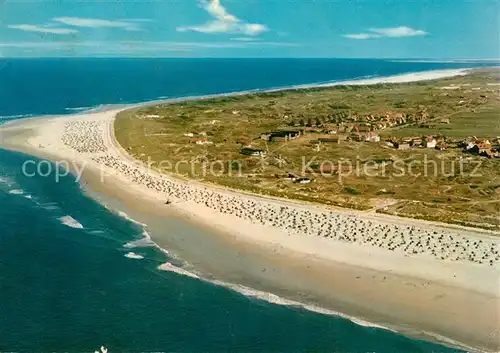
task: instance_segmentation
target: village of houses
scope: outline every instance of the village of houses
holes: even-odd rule
[[[424,128],[430,128],[436,124],[450,124],[449,118],[431,119],[427,111],[416,115],[388,112],[377,116],[371,115],[361,116],[344,111],[324,118],[306,118],[302,115],[290,120],[289,115],[283,115],[282,120],[289,121],[277,130],[265,132],[251,138],[242,138],[239,142],[241,146],[240,154],[250,156],[262,156],[267,154],[267,150],[252,147],[254,140],[262,140],[272,143],[292,141],[308,135],[314,135],[315,139],[309,139],[310,146],[317,149],[323,144],[337,144],[355,142],[385,143],[389,147],[399,150],[407,150],[413,148],[429,148],[438,150],[455,149],[460,149],[464,152],[490,158],[500,158],[500,135],[491,141],[482,137],[470,136],[462,139],[450,138],[443,135],[392,137],[388,133],[383,137],[378,133],[393,128],[402,128],[408,126],[418,126]],[[209,139],[207,132],[186,132],[182,135],[189,138],[190,143],[198,145],[211,145],[215,143]],[[160,118],[160,115],[147,115],[142,118]],[[211,120],[210,125],[218,125],[220,120]]]
[[[491,158],[500,158],[500,135],[492,141],[474,136],[470,136],[463,139],[449,138],[443,135],[425,136],[391,137],[387,134],[383,139],[379,134],[382,130],[393,128],[400,128],[411,125],[415,125],[425,128],[433,127],[429,122],[429,115],[425,112],[414,117],[400,113],[389,113],[379,116],[370,115],[361,117],[357,115],[352,115],[346,112],[342,112],[326,121],[322,119],[305,119],[301,117],[292,120],[281,128],[269,132],[265,132],[253,138],[253,140],[260,139],[271,143],[291,141],[309,135],[314,135],[315,139],[309,140],[311,147],[319,148],[323,144],[337,144],[355,142],[366,142],[377,143],[382,142],[393,149],[404,150],[415,148],[428,148],[440,150],[453,149],[460,149],[464,152]],[[242,143],[241,154],[255,156],[265,155],[268,151],[252,147],[252,142],[248,140]],[[193,138],[191,142],[200,145],[213,144],[207,137],[207,133],[202,133],[197,134],[187,133],[183,135]],[[438,119],[437,124],[450,124],[449,118]],[[290,118],[284,115],[283,119]]]
[[[306,147],[319,150],[323,145],[365,143],[377,143],[398,150],[408,150],[418,148],[427,148],[441,151],[449,149],[454,149],[462,152],[487,158],[500,158],[500,135],[491,141],[480,137],[472,136],[461,139],[451,138],[442,135],[424,136],[391,137],[390,130],[395,128],[399,129],[409,126],[416,126],[424,128],[432,128],[433,124],[450,124],[449,119],[445,118],[438,119],[432,118],[425,111],[413,116],[408,114],[388,112],[376,116],[370,115],[362,116],[344,111],[324,118],[306,118],[301,115],[294,118],[287,115],[281,116],[282,126],[272,131],[268,131],[249,137],[241,137],[238,141],[240,154],[245,156],[264,157],[269,153],[269,148],[262,148],[262,141],[268,146],[304,139]],[[183,136],[189,138],[190,143],[198,145],[217,145],[219,141],[211,141],[210,127],[204,132],[184,132]],[[303,177],[294,177],[294,181],[300,183],[307,183],[313,181]],[[216,126],[220,124],[220,120],[211,120],[208,125]],[[389,132],[380,136],[381,132]]]

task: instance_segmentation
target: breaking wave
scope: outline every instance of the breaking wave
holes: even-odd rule
[[[149,233],[145,230],[142,232],[143,238],[133,241],[129,242],[122,246],[125,248],[149,247],[157,247],[157,244],[150,239]]]
[[[84,228],[82,224],[81,224],[71,216],[67,215],[59,218],[58,219],[61,223],[69,227],[78,229],[82,229]]]
[[[384,326],[368,322],[361,319],[349,316],[342,313],[309,304],[305,304],[297,301],[286,299],[274,294],[254,289],[241,285],[233,284],[217,280],[209,281],[209,282],[235,291],[245,296],[261,300],[278,305],[302,308],[307,310],[325,315],[336,316],[346,319],[358,325],[366,327],[370,327],[387,330],[393,332],[397,332]]]
[[[171,262],[167,262],[157,267],[159,270],[172,272],[189,277],[198,279],[202,279],[199,276],[180,267],[175,266],[170,263]]]
[[[117,211],[117,214],[124,219],[126,219],[128,221],[141,226],[144,227],[146,227],[146,224],[139,222],[130,217],[127,213],[121,211]]]
[[[65,108],[65,110],[75,114],[80,113],[85,113],[97,111],[101,110],[103,107],[103,105],[96,105],[98,106],[79,107],[73,107]]]
[[[137,254],[133,252],[129,252],[123,256],[125,256],[125,257],[133,259],[143,259],[144,257],[144,256]]]
[[[46,210],[59,210],[60,208],[56,202],[49,202],[47,203],[40,203],[39,206]]]
[[[20,114],[16,115],[12,115],[4,116],[0,116],[0,120],[7,120],[18,119],[31,117],[34,115],[32,114]]]
[[[10,190],[9,193],[10,194],[19,195],[23,195],[24,193],[25,192],[21,189],[12,189],[14,190]]]
[[[143,223],[137,221],[132,218],[126,213],[121,211],[117,211],[118,215],[124,219],[128,221],[137,225],[141,226],[142,230],[142,238],[140,239],[131,241],[123,245],[124,248],[129,248],[129,249],[133,248],[148,247],[155,247],[165,254],[171,256],[171,254],[165,249],[164,249],[154,242],[147,231],[147,225]]]
[[[218,280],[213,280],[201,277],[196,274],[185,269],[174,265],[169,262],[167,262],[157,267],[158,270],[173,272],[185,276],[201,280],[219,286],[229,289],[247,297],[267,302],[272,304],[298,308],[325,315],[341,317],[361,326],[381,329],[398,333],[396,331],[384,326],[368,322],[358,318],[349,316],[342,313],[327,309],[317,306],[283,298],[275,294],[258,290],[248,287],[242,285],[234,284]]]

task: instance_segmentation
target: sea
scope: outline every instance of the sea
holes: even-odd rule
[[[161,249],[149,239],[144,226],[119,211],[95,201],[70,174],[57,180],[54,166],[45,165],[47,173],[31,177],[22,172],[22,164],[31,156],[0,149],[0,352],[93,352],[103,345],[111,352],[412,352],[457,352],[461,350],[432,342],[410,338],[389,330],[365,324],[361,325],[343,317],[310,310],[278,300],[272,295],[204,279],[176,265],[183,262],[167,249]],[[20,118],[91,111],[109,106],[189,96],[198,96],[397,75],[410,72],[496,65],[496,63],[453,63],[383,60],[311,59],[111,59],[66,58],[62,59],[0,59],[0,124]],[[158,267],[168,262],[173,263],[165,271]]]

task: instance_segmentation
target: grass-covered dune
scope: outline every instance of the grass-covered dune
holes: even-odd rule
[[[251,192],[359,209],[376,209],[380,212],[496,229],[500,226],[500,160],[463,152],[462,141],[472,136],[494,142],[500,134],[499,71],[494,69],[482,69],[468,75],[433,81],[365,86],[341,86],[258,93],[144,106],[121,112],[115,121],[115,135],[119,142],[130,154],[163,172]],[[432,135],[447,147],[443,150],[416,146],[400,150],[387,143],[411,137],[424,140]],[[266,140],[267,134],[281,131],[300,131],[299,138]],[[366,142],[355,141],[354,134],[366,136],[367,130],[380,137],[380,141]],[[317,143],[337,136],[341,141]],[[382,126],[389,121],[396,121],[405,118],[391,126]],[[312,182],[300,183],[302,177]]]

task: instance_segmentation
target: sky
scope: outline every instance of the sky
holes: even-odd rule
[[[66,56],[89,57],[315,57],[360,58],[470,59],[496,59],[500,57],[500,0],[184,0],[58,0],[1,0],[0,5],[0,57],[59,57]]]

